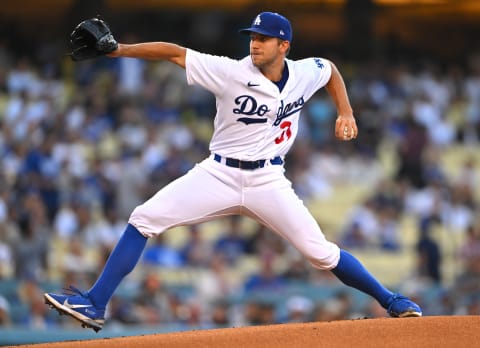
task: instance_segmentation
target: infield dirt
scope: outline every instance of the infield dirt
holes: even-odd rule
[[[468,348],[473,347],[480,347],[480,316],[433,316],[429,317],[396,319],[390,318],[366,319],[294,324],[285,324],[209,330],[205,330],[127,337],[81,341],[74,341],[17,346],[14,347],[47,348],[68,348],[87,347],[91,348],[128,347],[140,348],[149,347],[159,347],[178,348],[182,347],[215,348],[274,348],[284,347],[288,348],[329,347],[353,347],[358,348],[369,347],[433,347],[437,348],[450,347]]]

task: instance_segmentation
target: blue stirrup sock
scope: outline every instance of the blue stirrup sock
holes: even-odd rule
[[[100,276],[88,292],[88,296],[96,308],[100,309],[104,309],[118,286],[124,277],[132,271],[137,263],[145,247],[148,238],[144,237],[133,225],[129,224],[109,257]]]
[[[387,289],[374,278],[360,262],[356,257],[344,250],[340,250],[340,259],[337,267],[331,270],[334,275],[345,284],[369,295],[376,299],[385,309],[388,305],[388,299],[392,296],[392,292]]]

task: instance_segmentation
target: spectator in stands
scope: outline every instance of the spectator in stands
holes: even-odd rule
[[[277,310],[275,303],[271,301],[265,300],[260,303],[259,318],[259,325],[271,325],[276,324],[278,323],[276,315],[276,308]]]
[[[287,299],[286,304],[287,315],[286,322],[291,323],[300,323],[310,321],[311,319],[312,312],[314,308],[314,302],[310,299],[304,296],[295,295]]]
[[[391,206],[379,206],[377,211],[377,215],[379,224],[379,233],[378,240],[380,248],[386,251],[399,251],[401,247],[401,232],[399,224],[397,211]]]
[[[441,214],[442,222],[447,230],[451,233],[463,234],[467,231],[470,225],[474,224],[475,216],[475,212],[474,210],[476,205],[474,196],[475,192],[466,186],[459,184],[455,185],[450,185],[449,194],[449,199],[445,203],[444,209],[442,209]]]
[[[286,281],[284,277],[276,273],[274,269],[273,264],[274,260],[272,256],[263,256],[260,262],[260,271],[251,275],[246,279],[244,287],[245,291],[250,292],[260,291],[271,292],[277,292],[283,289],[286,285]]]
[[[473,275],[480,276],[480,226],[477,222],[476,224],[472,224],[468,227],[465,240],[462,245],[458,248],[457,254],[463,265],[463,273],[467,275],[469,274]]]
[[[159,238],[152,239],[151,245],[147,246],[143,254],[142,260],[144,264],[149,265],[156,265],[165,267],[170,268],[175,268],[179,267],[183,265],[183,261],[180,252],[166,242],[164,235],[159,235]]]
[[[18,323],[31,329],[46,329],[52,326],[55,326],[55,322],[48,315],[48,309],[45,305],[42,294],[43,291],[40,286],[37,280],[33,278],[28,278],[19,283],[17,290],[17,298],[19,302],[17,305],[20,309],[25,308],[26,310],[19,313],[17,319]]]
[[[257,224],[252,234],[246,237],[245,253],[249,255],[260,255],[275,254],[280,256],[285,254],[287,250],[287,246],[284,240],[278,235],[269,230],[265,225]]]
[[[143,278],[134,300],[135,306],[135,311],[140,319],[142,317],[142,322],[149,325],[164,323],[168,323],[172,321],[172,314],[170,311],[170,300],[171,296],[158,275],[153,272],[149,272]]]
[[[340,301],[336,300],[329,301],[325,303],[319,304],[314,312],[313,317],[313,321],[324,322],[339,320],[344,320],[348,318],[348,314]]]
[[[197,268],[203,268],[208,267],[212,258],[212,254],[214,256],[212,243],[204,238],[202,234],[201,227],[197,224],[187,226],[188,230],[188,239],[182,247],[180,251],[182,259],[185,265]]]
[[[61,239],[67,240],[77,233],[79,229],[79,225],[78,218],[74,210],[73,202],[63,202],[57,211],[54,218],[52,227],[54,228],[55,234],[57,236]]]
[[[215,303],[211,312],[211,324],[215,327],[229,327],[231,321],[230,316],[229,310],[230,310],[228,303],[227,303],[223,301],[218,301],[220,302]]]
[[[307,106],[307,111],[308,119],[307,117],[309,137],[311,139],[312,145],[316,148],[320,148],[332,141],[331,133],[327,131],[333,126],[335,119],[335,112],[334,107],[330,100],[325,95],[321,96],[320,95],[312,98]]]
[[[23,215],[19,221],[19,228],[21,239],[14,247],[15,261],[16,270],[15,272],[17,279],[24,279],[33,277],[39,279],[45,276],[47,268],[48,239],[48,232],[44,230],[44,226],[40,225],[36,225],[33,216],[27,213]]]
[[[123,227],[125,223],[124,219],[121,218],[119,213],[115,206],[109,206],[105,208],[104,214],[105,222],[104,220],[105,227],[104,232],[105,232],[101,239],[101,242],[104,247],[109,250],[113,249],[114,246],[120,237],[123,231]]]
[[[287,268],[283,274],[283,277],[289,282],[303,282],[307,283],[309,281],[312,271],[307,261],[301,256],[297,256],[292,258],[288,264]]]
[[[247,245],[247,241],[246,237],[242,228],[242,216],[235,215],[227,218],[227,227],[225,231],[218,239],[214,244],[214,252],[222,254],[230,265],[234,265],[239,258],[243,256],[246,252]]]
[[[67,249],[60,265],[58,265],[63,273],[72,273],[80,275],[83,274],[95,274],[96,270],[96,261],[92,254],[93,253],[88,253],[86,246],[82,241],[78,235],[76,235],[69,239],[67,243]]]
[[[396,177],[397,180],[407,180],[409,184],[416,188],[422,188],[425,184],[423,174],[423,156],[425,149],[428,144],[428,139],[425,127],[416,121],[414,117],[410,114],[408,114],[404,126],[403,134],[401,138],[398,147],[399,165]]]
[[[441,284],[442,276],[440,271],[442,258],[440,248],[437,242],[431,237],[432,229],[435,223],[435,220],[425,220],[419,227],[421,233],[416,245],[417,257],[417,277],[423,277],[437,284]]]
[[[115,191],[116,201],[116,208],[120,217],[125,219],[128,215],[130,210],[141,202],[143,197],[148,188],[148,174],[138,169],[142,167],[142,163],[141,154],[137,151],[133,152],[124,150],[118,160],[118,176],[115,182],[116,192]]]
[[[46,307],[42,296],[37,296],[30,300],[28,314],[21,321],[21,325],[26,327],[32,330],[47,330],[58,325],[49,315],[49,311],[48,307]]]
[[[135,309],[135,305],[131,301],[127,301],[123,299],[117,295],[113,295],[111,301],[107,309],[107,315],[112,323],[112,326],[121,325],[137,325],[142,324],[143,318],[139,317],[139,313]]]
[[[211,259],[209,267],[200,272],[199,272],[193,285],[199,300],[207,308],[213,303],[219,300],[228,298],[234,294],[240,283],[238,277],[238,273],[231,269],[225,259],[223,254],[215,253],[211,255]]]
[[[147,65],[145,61],[139,59],[129,58],[121,58],[113,63],[119,84],[119,93],[124,98],[141,96],[145,72],[146,72]],[[133,43],[137,41],[136,35],[133,33],[128,33],[124,36],[123,40],[128,43]]]
[[[396,182],[390,178],[382,179],[376,183],[373,193],[371,195],[372,199],[376,206],[389,208],[393,209],[396,213],[397,220],[404,212],[404,208],[405,182]]]
[[[150,174],[150,179],[161,187],[167,184],[175,178],[184,174],[193,167],[193,163],[188,159],[184,151],[183,144],[169,144],[166,155],[162,162],[159,163]],[[187,147],[191,145],[190,133],[186,137]],[[177,133],[183,133],[180,127],[176,127]],[[171,129],[172,132],[175,132],[175,129]],[[184,137],[179,135],[179,139]]]
[[[352,210],[346,220],[345,228],[341,236],[340,244],[345,247],[350,248],[363,248],[377,246],[379,241],[380,227],[380,222],[378,218],[378,208],[375,201],[370,198],[366,198],[361,204],[357,204]]]
[[[260,314],[261,308],[259,301],[254,300],[250,298],[250,299],[247,298],[244,303],[243,308],[242,317],[239,323],[240,326],[251,326],[259,325],[260,323]]]

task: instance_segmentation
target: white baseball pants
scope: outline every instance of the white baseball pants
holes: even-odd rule
[[[339,247],[334,243],[327,241],[318,224],[291,187],[291,182],[285,177],[283,166],[267,163],[265,167],[252,170],[243,170],[226,166],[213,160],[211,156],[195,166],[188,173],[168,184],[143,204],[136,207],[129,218],[129,222],[139,230],[146,237],[153,237],[172,227],[198,223],[229,215],[239,214],[251,217],[290,242],[308,259],[315,268],[329,270],[336,267],[340,256]]]

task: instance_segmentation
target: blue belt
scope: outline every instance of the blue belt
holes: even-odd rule
[[[243,169],[252,170],[264,167],[267,160],[263,159],[254,161],[244,161],[227,157],[224,162],[226,166]],[[283,160],[279,155],[269,160],[272,165],[283,165]],[[222,156],[218,155],[219,154],[214,154],[214,160],[222,164]]]

